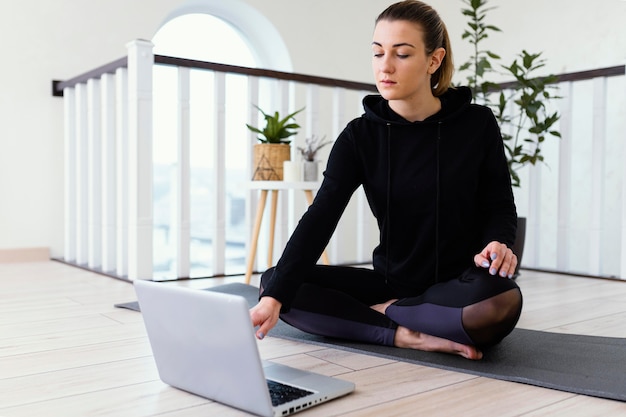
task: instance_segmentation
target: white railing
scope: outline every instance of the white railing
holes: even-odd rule
[[[135,41],[128,45],[128,57],[77,78],[56,84],[65,99],[65,261],[127,279],[167,279],[244,273],[257,193],[246,186],[251,176],[253,135],[245,129],[245,123],[256,124],[259,116],[252,103],[270,111],[290,112],[305,107],[298,119],[303,128],[294,145],[314,134],[336,137],[350,119],[362,114],[361,98],[375,89],[372,85],[200,62],[153,55],[151,42]],[[523,267],[602,276],[626,277],[626,170],[624,71],[622,67],[580,76],[585,81],[565,81],[560,84],[561,138],[543,146],[547,164],[522,171],[522,188],[515,191],[519,213],[529,219]],[[354,197],[328,248],[331,263],[368,263],[379,232],[361,190]],[[280,200],[276,238],[277,249],[283,246],[306,206],[304,198],[295,191]],[[267,251],[267,239],[259,240],[259,250]],[[266,265],[260,260],[256,268],[261,271]]]
[[[604,277],[626,278],[626,163],[626,81],[623,66],[561,76],[558,93],[562,98],[557,103],[561,116],[558,128],[562,135],[562,140],[550,140],[544,144],[545,164],[524,169],[523,188],[516,191],[516,202],[520,213],[527,217],[528,226],[523,265],[528,268]]]
[[[251,167],[252,145],[257,141],[244,125],[259,123],[259,114],[252,104],[285,114],[303,106],[302,134],[296,138],[296,145],[312,134],[336,136],[347,122],[361,113],[361,99],[373,85],[191,61],[153,55],[151,42],[136,41],[129,44],[128,60],[119,60],[91,73],[57,84],[65,99],[66,176],[65,261],[128,279],[175,278],[243,273],[257,192],[246,186],[252,175]],[[376,226],[372,218],[363,215],[364,197],[358,193],[346,219],[339,226],[340,231],[328,247],[332,262],[369,262],[372,245],[362,244],[377,237],[369,231]],[[306,206],[305,198],[289,191],[280,201],[275,240],[277,247],[282,247]],[[232,244],[239,245],[236,265],[230,265],[227,261]],[[244,220],[235,227],[228,227],[243,203],[245,209],[238,214]],[[161,185],[167,188],[166,203],[158,199]],[[267,238],[259,241],[259,251],[267,251]],[[359,236],[353,241],[342,241],[341,235]],[[205,181],[202,187],[194,187],[195,180]],[[292,159],[297,157],[292,145]],[[258,270],[266,266],[259,261]],[[168,264],[164,271],[164,258]]]

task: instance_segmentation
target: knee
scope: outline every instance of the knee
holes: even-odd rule
[[[503,293],[488,300],[493,313],[493,317],[495,317],[497,322],[507,322],[514,321],[514,325],[519,318],[522,308],[522,296],[519,288],[514,288]]]
[[[498,343],[513,331],[519,319],[522,309],[522,296],[519,288],[513,288],[498,295],[482,301],[463,310],[463,324],[467,333],[477,345],[485,347],[494,345]]]

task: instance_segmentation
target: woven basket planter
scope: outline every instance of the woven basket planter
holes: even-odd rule
[[[254,145],[253,150],[253,176],[252,180],[259,181],[283,181],[283,162],[290,159],[291,150],[290,145],[284,144],[268,144],[264,143]]]

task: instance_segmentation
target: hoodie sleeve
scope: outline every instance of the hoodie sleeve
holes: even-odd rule
[[[361,170],[355,149],[355,144],[349,125],[337,139],[330,153],[322,184],[316,195],[314,200],[301,219],[287,243],[283,253],[274,270],[273,276],[264,289],[263,296],[271,296],[281,302],[283,312],[288,311],[297,290],[303,282],[302,278],[308,269],[314,266],[328,243],[352,195],[361,182]]]
[[[482,206],[480,211],[484,214],[482,239],[483,246],[492,241],[497,241],[512,246],[515,239],[517,224],[517,216],[506,157],[502,137],[494,115],[490,110],[485,132],[487,142],[485,160],[480,188],[482,195],[478,201]]]

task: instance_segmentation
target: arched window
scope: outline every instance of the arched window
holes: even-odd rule
[[[240,185],[245,181],[246,160],[240,152],[249,136],[245,127],[246,108],[252,104],[247,101],[247,84],[244,76],[226,76],[226,123],[225,142],[225,173],[217,173],[211,156],[216,138],[211,117],[214,113],[212,95],[214,76],[210,71],[192,70],[190,76],[191,218],[190,277],[210,276],[216,273],[237,274],[245,270],[245,243],[249,232],[245,227],[245,192]],[[170,15],[152,39],[155,54],[242,66],[270,68],[291,71],[291,64],[284,44],[269,21],[248,5],[237,0],[222,2],[205,0],[188,2]],[[154,72],[154,220],[154,273],[157,278],[167,279],[176,277],[174,232],[170,228],[176,192],[173,179],[177,163],[177,73],[175,67],[157,66]],[[216,271],[212,264],[211,236],[216,225],[210,220],[211,184],[216,175],[226,178],[225,217],[216,223],[224,223],[226,247],[225,271]]]
[[[253,53],[246,41],[235,28],[223,20],[208,14],[194,13],[179,16],[168,22],[160,28],[153,38],[155,54],[165,55],[204,61],[251,67],[257,66]]]

